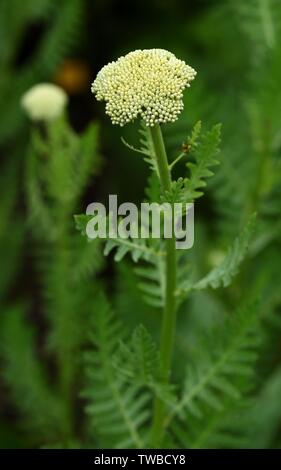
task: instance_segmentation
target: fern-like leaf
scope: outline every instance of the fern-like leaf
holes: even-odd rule
[[[154,147],[149,130],[148,129],[142,121],[141,126],[139,132],[141,136],[140,142],[141,144],[141,149],[145,156],[144,160],[148,163],[150,169],[158,175],[159,175],[157,164],[156,155],[155,157]]]
[[[245,257],[248,250],[250,240],[254,229],[256,216],[254,214],[251,218],[246,226],[239,236],[235,240],[232,247],[229,250],[222,262],[199,281],[194,283],[191,281],[184,281],[178,291],[178,295],[180,296],[192,290],[202,290],[210,287],[214,289],[221,287],[227,287],[238,272],[240,266]]]
[[[221,413],[229,399],[236,402],[242,394],[247,392],[253,376],[255,363],[257,358],[257,351],[261,342],[260,322],[257,304],[253,303],[239,311],[234,317],[224,325],[224,329],[212,341],[209,348],[204,347],[205,353],[197,359],[196,365],[188,367],[183,393],[178,402],[166,418],[165,428],[171,427],[182,444],[188,447],[190,438],[189,417],[195,418],[199,423],[201,418],[207,414],[207,410],[212,410],[216,413]],[[202,419],[203,425],[207,426],[207,421]]]
[[[175,402],[174,386],[163,381],[159,373],[160,365],[159,352],[155,343],[151,336],[143,325],[139,325],[134,331],[132,335],[128,340],[120,342],[118,350],[114,357],[114,362],[117,373],[123,377],[127,381],[148,388],[155,395],[172,407]]]
[[[86,411],[90,419],[94,434],[102,437],[103,447],[107,441],[109,447],[130,447],[143,448],[145,444],[142,430],[149,416],[149,410],[148,403],[150,399],[150,395],[142,390],[138,384],[134,383],[128,384],[124,378],[116,373],[112,358],[118,347],[118,339],[124,337],[124,330],[122,326],[115,318],[104,296],[100,295],[97,303],[95,325],[91,338],[93,349],[86,354],[86,366],[87,386],[84,394],[88,401]]]
[[[163,307],[165,298],[165,266],[164,257],[157,256],[159,257],[154,257],[147,263],[142,266],[138,266],[135,270],[136,273],[141,279],[138,286],[142,292],[144,300],[150,305],[156,307]]]
[[[144,155],[144,161],[148,163],[150,169],[158,175],[158,168],[157,166],[153,143],[151,139],[150,133],[146,125],[142,121],[139,129],[140,137],[140,146],[141,147],[137,148],[130,144],[123,138],[121,138],[123,144],[131,150],[137,153]]]
[[[104,253],[106,257],[108,254],[115,250],[114,260],[117,262],[121,261],[127,254],[130,254],[134,262],[137,262],[141,259],[148,261],[154,258],[158,259],[165,254],[154,240],[139,238],[133,238],[129,237],[124,233],[123,237],[122,225],[117,228],[119,233],[117,237],[113,236],[105,240],[105,244]],[[92,220],[92,215],[81,214],[74,216],[76,228],[84,235],[86,235],[87,224]],[[107,217],[106,224],[110,224]]]
[[[219,152],[219,148],[221,131],[221,125],[218,124],[204,134],[199,139],[196,132],[196,138],[198,141],[194,147],[194,162],[188,162],[187,167],[190,172],[190,176],[185,181],[185,189],[183,197],[185,202],[191,202],[203,195],[202,188],[206,186],[205,179],[211,177],[214,173],[209,169],[212,167],[218,165],[217,156]]]
[[[19,306],[7,311],[2,320],[1,345],[1,354],[3,361],[3,377],[5,382],[9,388],[12,398],[24,420],[27,429],[32,433],[34,439],[36,435],[39,442],[46,442],[46,438],[49,442],[68,432],[68,421],[65,408],[64,403],[50,386],[46,377],[43,365],[39,359],[35,344],[35,333],[33,329],[24,318],[23,311]]]
[[[130,340],[125,342],[121,341],[115,357],[115,367],[119,374],[121,374],[130,381],[135,381],[143,385],[150,383],[155,374],[156,369],[159,365],[158,360],[158,352],[155,344],[151,337],[143,325],[139,325],[135,330]]]
[[[255,214],[250,220],[244,229],[241,233],[235,240],[232,247],[231,247],[226,256],[220,265],[216,267],[205,277],[193,286],[194,289],[204,289],[208,287],[211,287],[215,289],[221,286],[226,287],[230,284],[233,278],[237,273],[241,264],[244,259],[248,249],[249,245],[250,239],[252,235],[255,223]]]

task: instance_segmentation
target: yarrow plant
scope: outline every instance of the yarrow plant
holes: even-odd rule
[[[68,98],[63,89],[51,84],[38,84],[31,88],[22,98],[22,104],[27,114],[33,120],[30,131],[30,141],[26,158],[25,185],[25,195],[28,219],[27,226],[30,230],[35,251],[36,268],[44,294],[41,298],[47,326],[45,353],[56,366],[55,387],[51,387],[47,378],[46,363],[37,357],[36,347],[30,330],[34,327],[23,315],[19,316],[11,312],[8,316],[5,334],[5,341],[10,342],[10,328],[15,328],[13,339],[14,348],[8,347],[4,350],[13,350],[11,354],[17,354],[18,360],[8,360],[13,373],[7,372],[7,382],[18,399],[17,406],[35,435],[35,442],[52,444],[57,441],[63,447],[67,446],[66,441],[72,438],[76,424],[74,410],[76,398],[75,388],[80,376],[80,366],[77,360],[87,339],[88,321],[93,308],[93,300],[88,298],[92,286],[94,273],[102,266],[103,259],[100,254],[99,239],[90,244],[78,234],[73,225],[72,215],[81,204],[85,187],[99,170],[100,160],[98,145],[98,123],[91,123],[81,135],[74,131],[70,125],[66,108]],[[23,364],[26,371],[24,378],[17,380],[21,375]]]
[[[131,342],[124,343],[117,356],[111,329],[112,317],[106,305],[98,321],[95,345],[98,349],[93,364],[100,362],[101,368],[105,366],[105,355],[110,363],[106,367],[104,378],[93,379],[93,374],[89,371],[89,380],[92,387],[85,395],[92,401],[89,410],[102,434],[110,435],[109,422],[125,433],[129,431],[129,440],[117,441],[112,431],[112,445],[151,446],[171,445],[169,434],[174,423],[186,411],[197,414],[197,407],[193,402],[193,394],[197,400],[207,401],[211,405],[217,402],[211,389],[218,387],[219,392],[232,390],[232,386],[219,368],[223,376],[214,383],[205,385],[205,379],[201,382],[200,374],[205,375],[207,365],[203,366],[197,378],[188,375],[181,399],[176,398],[172,390],[171,374],[177,311],[190,292],[211,287],[227,286],[238,270],[247,250],[253,222],[251,220],[219,265],[214,267],[203,279],[196,281],[190,278],[190,271],[183,256],[176,253],[176,237],[174,233],[163,239],[156,240],[125,239],[121,236],[106,241],[105,255],[116,249],[115,260],[119,261],[129,252],[134,262],[140,262],[142,266],[136,270],[141,278],[140,288],[144,294],[144,299],[150,306],[162,309],[159,356],[147,332],[141,328],[134,332]],[[201,122],[197,123],[182,148],[182,152],[172,161],[168,159],[160,125],[177,120],[183,108],[183,92],[197,75],[194,69],[168,51],[160,49],[134,51],[103,67],[92,84],[92,90],[97,100],[106,102],[106,112],[113,123],[122,126],[137,119],[141,120],[141,134],[140,147],[136,148],[123,141],[132,150],[143,154],[153,173],[147,192],[151,202],[172,203],[192,203],[203,194],[202,189],[206,184],[205,180],[213,174],[210,168],[218,164],[217,157],[220,140],[220,125],[215,125],[209,132],[201,133]],[[147,394],[143,395],[141,386],[148,387],[154,399],[150,430],[148,439],[143,439],[143,433],[147,425]],[[186,164],[188,175],[173,181],[172,174],[173,167],[188,155],[188,160]],[[89,216],[81,215],[76,217],[77,228],[85,235]],[[101,415],[100,410],[112,410],[112,399],[116,404],[116,413]],[[111,400],[102,394],[109,385],[112,390]],[[132,383],[126,392],[124,383]],[[113,368],[111,353],[116,355]],[[114,366],[121,376],[115,376]],[[124,411],[128,407],[128,415],[124,417]],[[171,217],[175,219],[175,208]],[[124,419],[124,430],[120,423]],[[109,344],[104,344],[106,336]],[[188,391],[193,386],[193,392]],[[201,398],[201,384],[203,388]]]
[[[68,101],[67,93],[60,87],[51,83],[42,83],[35,85],[26,92],[23,96],[21,102],[22,107],[30,118],[35,121],[51,121],[59,117],[63,113]]]
[[[106,113],[110,116],[112,123],[123,126],[139,117],[144,121],[151,143],[148,147],[152,148],[152,159],[161,183],[162,191],[169,193],[172,189],[172,181],[167,157],[161,131],[160,124],[176,121],[183,108],[183,91],[196,76],[196,71],[183,61],[178,59],[171,52],[161,49],[152,49],[150,50],[136,50],[105,66],[98,74],[92,85],[92,90],[98,101],[106,101]],[[174,236],[166,241],[165,270],[165,295],[160,352],[160,375],[165,382],[169,380],[176,315],[176,243]],[[154,443],[160,442],[164,416],[164,404],[162,400],[156,399],[152,434]]]

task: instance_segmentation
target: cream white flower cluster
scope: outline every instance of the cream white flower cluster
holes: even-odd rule
[[[61,115],[68,101],[67,95],[63,89],[56,85],[49,83],[42,83],[34,86],[27,91],[22,97],[21,104],[29,117],[33,120],[38,121],[38,120],[49,121],[53,120]]]
[[[174,54],[162,49],[151,49],[147,50],[137,50],[119,58],[116,62],[112,62],[101,69],[92,85],[92,90],[98,101],[106,101],[106,112],[110,117],[113,124],[118,124],[122,126],[138,117],[142,118],[147,126],[153,126],[157,123],[163,123],[175,121],[183,108],[183,91],[195,77],[196,71],[183,61],[176,58]]]

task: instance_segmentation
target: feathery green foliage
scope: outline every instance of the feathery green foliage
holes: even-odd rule
[[[94,274],[101,266],[101,259],[98,246],[99,240],[88,243],[86,239],[80,240],[71,224],[72,214],[78,201],[81,196],[89,178],[98,169],[99,161],[97,143],[97,125],[91,125],[81,137],[75,134],[64,120],[48,125],[46,143],[38,134],[33,149],[34,155],[30,154],[37,169],[37,174],[29,174],[27,189],[30,203],[30,212],[36,235],[38,229],[45,229],[41,236],[47,241],[39,258],[39,269],[43,275],[43,288],[46,298],[46,312],[50,327],[48,346],[57,356],[61,377],[61,385],[68,394],[77,369],[76,354],[84,340],[88,315],[91,310],[88,299],[90,285],[85,280],[85,274],[89,273]],[[38,201],[33,190],[33,184],[41,186],[42,195],[39,204],[45,204],[49,224],[36,219],[36,215],[42,215],[42,211],[36,211]],[[43,167],[40,161],[45,155],[49,159]],[[82,307],[83,322],[78,321]]]
[[[186,166],[190,172],[190,176],[184,181],[184,192],[182,199],[186,202],[191,202],[202,196],[202,188],[206,186],[205,179],[211,177],[213,174],[209,168],[218,164],[216,157],[219,151],[218,149],[220,142],[220,132],[221,126],[219,125],[214,126],[211,130],[207,132],[200,138],[199,135],[200,127],[198,130],[198,123],[194,129],[191,137],[188,143],[192,151],[194,148],[194,156],[195,162],[188,162]]]
[[[241,233],[235,240],[232,247],[229,250],[222,262],[212,270],[202,279],[197,282],[193,283],[189,281],[183,281],[182,285],[179,289],[178,295],[182,295],[184,292],[188,292],[192,290],[198,290],[205,289],[209,287],[216,289],[220,287],[227,287],[231,282],[233,278],[238,272],[240,266],[246,255],[254,226],[255,219],[255,215],[254,215]]]
[[[43,366],[43,358],[39,359],[37,348],[35,341],[35,332],[24,316],[24,309],[20,306],[6,312],[2,322],[1,343],[1,352],[4,362],[3,372],[5,381],[13,398],[15,404],[18,408],[22,417],[22,425],[29,429],[26,430],[36,435],[37,444],[41,444],[65,435],[69,432],[67,415],[63,399],[51,388]]]
[[[129,344],[122,342],[120,343],[118,352],[116,354],[115,361],[115,365],[117,372],[122,374],[128,381],[136,381],[143,385],[150,383],[154,376],[157,369],[158,360],[159,360],[156,346],[146,329],[143,325],[139,325],[133,333]]]
[[[233,318],[223,326],[223,334],[216,332],[215,339],[211,338],[211,343],[203,344],[202,355],[198,354],[196,364],[188,367],[182,394],[174,408],[167,417],[166,422],[167,427],[171,426],[174,433],[179,441],[179,445],[191,445],[189,441],[193,438],[188,436],[188,432],[195,430],[188,427],[189,415],[199,419],[199,430],[202,425],[207,426],[207,422],[203,418],[206,406],[219,414],[223,410],[224,402],[228,403],[228,399],[235,400],[241,399],[243,388],[247,390],[253,378],[254,367],[257,356],[257,349],[260,344],[260,323],[257,304],[255,303],[235,314]],[[216,348],[212,353],[212,344],[216,340]]]
[[[124,335],[124,328],[114,317],[104,296],[99,296],[95,319],[95,324],[91,339],[94,348],[86,354],[86,360],[87,365],[86,372],[88,385],[84,393],[89,403],[86,410],[90,417],[92,428],[95,436],[103,439],[99,445],[125,448],[130,447],[143,448],[145,444],[142,428],[149,416],[148,404],[150,397],[147,392],[143,392],[138,384],[134,383],[128,384],[124,378],[117,374],[112,361],[112,356],[116,352],[119,341]]]
[[[165,268],[163,256],[159,256],[151,259],[150,262],[146,263],[142,266],[140,266],[135,269],[135,273],[140,277],[140,281],[138,284],[138,286],[141,291],[143,295],[144,300],[150,305],[156,307],[163,307],[164,303],[165,291]]]
[[[158,174],[159,174],[152,142],[151,137],[145,124],[142,122],[140,126],[139,132],[140,136],[140,148],[137,148],[129,144],[122,138],[122,142],[131,150],[137,153],[144,155],[144,161],[148,164],[150,169]]]
[[[3,330],[4,340],[4,378],[10,387],[17,405],[30,425],[29,434],[36,433],[39,444],[51,444],[59,441],[71,446],[75,439],[73,435],[75,420],[73,409],[76,398],[75,382],[80,376],[79,353],[86,340],[86,335],[94,302],[90,299],[92,282],[90,278],[103,266],[98,240],[90,242],[78,235],[73,226],[72,215],[85,190],[90,178],[98,172],[100,164],[98,145],[98,129],[96,124],[92,124],[81,136],[74,133],[65,119],[46,124],[45,130],[34,129],[27,160],[26,183],[26,190],[29,213],[29,227],[32,233],[35,250],[33,255],[36,260],[36,268],[42,295],[41,299],[47,331],[43,348],[46,360],[38,361],[34,337],[36,332],[31,331],[31,325],[17,312],[7,316]],[[48,361],[55,365],[57,372],[57,386],[50,389],[47,379]],[[30,376],[25,375],[22,382],[16,379],[22,367],[29,371]],[[24,396],[24,401],[20,396],[21,392]],[[14,349],[14,342],[19,346]]]

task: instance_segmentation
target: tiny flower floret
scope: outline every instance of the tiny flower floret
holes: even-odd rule
[[[51,121],[62,114],[68,101],[67,95],[64,90],[55,84],[47,83],[42,83],[34,86],[27,91],[22,97],[21,104],[27,114],[32,120],[39,121],[39,120],[46,121]]]
[[[150,49],[148,50],[137,50],[119,58],[116,62],[112,62],[101,69],[92,85],[92,90],[98,101],[106,101],[106,112],[110,117],[113,124],[118,124],[122,126],[138,117],[142,118],[147,126],[153,126],[157,123],[175,122],[183,108],[183,91],[195,77],[196,71],[183,61],[176,58],[174,54],[162,49]]]

